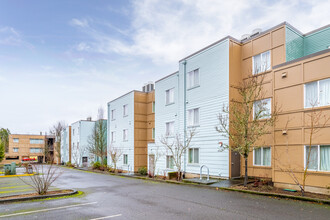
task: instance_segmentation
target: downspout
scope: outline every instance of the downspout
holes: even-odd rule
[[[184,86],[183,90],[184,96],[183,104],[184,108],[183,111],[184,109],[184,141],[183,139],[184,143],[184,146],[186,146],[186,63],[187,63],[185,59],[183,62],[184,67],[183,82]],[[185,178],[186,166],[186,149],[184,152],[184,165],[183,178]]]

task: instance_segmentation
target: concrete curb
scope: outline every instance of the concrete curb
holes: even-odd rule
[[[138,179],[154,182],[167,183],[181,185],[191,186],[200,188],[204,188],[216,190],[222,190],[239,192],[244,193],[257,195],[274,197],[285,198],[293,200],[298,200],[302,201],[315,202],[317,203],[330,205],[330,200],[326,200],[314,198],[297,196],[292,196],[290,195],[271,193],[254,191],[250,190],[244,190],[225,187],[216,187],[208,185],[204,185],[195,183],[190,183],[173,181],[169,180],[151,179],[147,177],[130,175],[120,175],[113,173],[108,173],[91,171],[79,170],[81,171],[90,172],[100,174],[116,176],[121,177],[125,177],[129,178]]]
[[[78,193],[78,191],[76,190],[72,190],[72,192],[66,193],[57,194],[51,195],[43,195],[28,197],[21,198],[5,199],[1,199],[6,197],[0,197],[0,203],[0,204],[7,203],[22,201],[32,200],[39,199],[51,198],[58,197],[73,195]]]
[[[20,174],[18,175],[8,175],[0,176],[0,178],[7,178],[18,177],[31,176],[35,174]]]

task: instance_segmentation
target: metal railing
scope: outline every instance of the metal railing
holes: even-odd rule
[[[200,180],[202,180],[202,171],[203,167],[206,167],[207,169],[207,181],[209,181],[209,169],[206,165],[202,165],[200,168]]]

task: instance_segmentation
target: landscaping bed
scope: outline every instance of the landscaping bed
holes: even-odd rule
[[[302,197],[301,192],[299,191],[294,192],[288,191],[286,191],[281,188],[274,187],[270,185],[263,185],[255,186],[254,183],[250,183],[252,184],[248,184],[247,187],[245,187],[241,185],[236,185],[229,188],[241,190],[247,190],[264,193],[278,194],[292,196]],[[325,200],[330,200],[330,196],[329,195],[313,193],[309,192],[305,192],[303,197],[310,198]]]
[[[72,195],[77,193],[77,191],[73,190],[56,190],[54,191],[50,191],[43,195],[39,195],[38,193],[33,193],[16,195],[1,197],[0,198],[0,203],[7,202],[11,202],[27,200],[35,199],[39,199],[53,197],[63,196]]]

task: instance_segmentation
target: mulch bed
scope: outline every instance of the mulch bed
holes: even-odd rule
[[[246,187],[240,185],[232,186],[231,188],[235,189],[244,190],[249,190],[259,192],[272,193],[288,195],[293,196],[302,196],[300,191],[295,192],[285,191],[283,189],[267,185],[261,185],[256,187],[252,184],[248,184],[248,186]],[[304,197],[315,198],[317,199],[330,200],[330,196],[329,195],[313,193],[309,192],[305,192]]]
[[[43,195],[39,195],[38,193],[32,193],[28,194],[14,195],[10,196],[0,197],[0,201],[2,200],[15,199],[26,198],[40,196],[45,196],[61,194],[70,193],[74,191],[72,190],[58,190],[54,191],[50,191]]]

